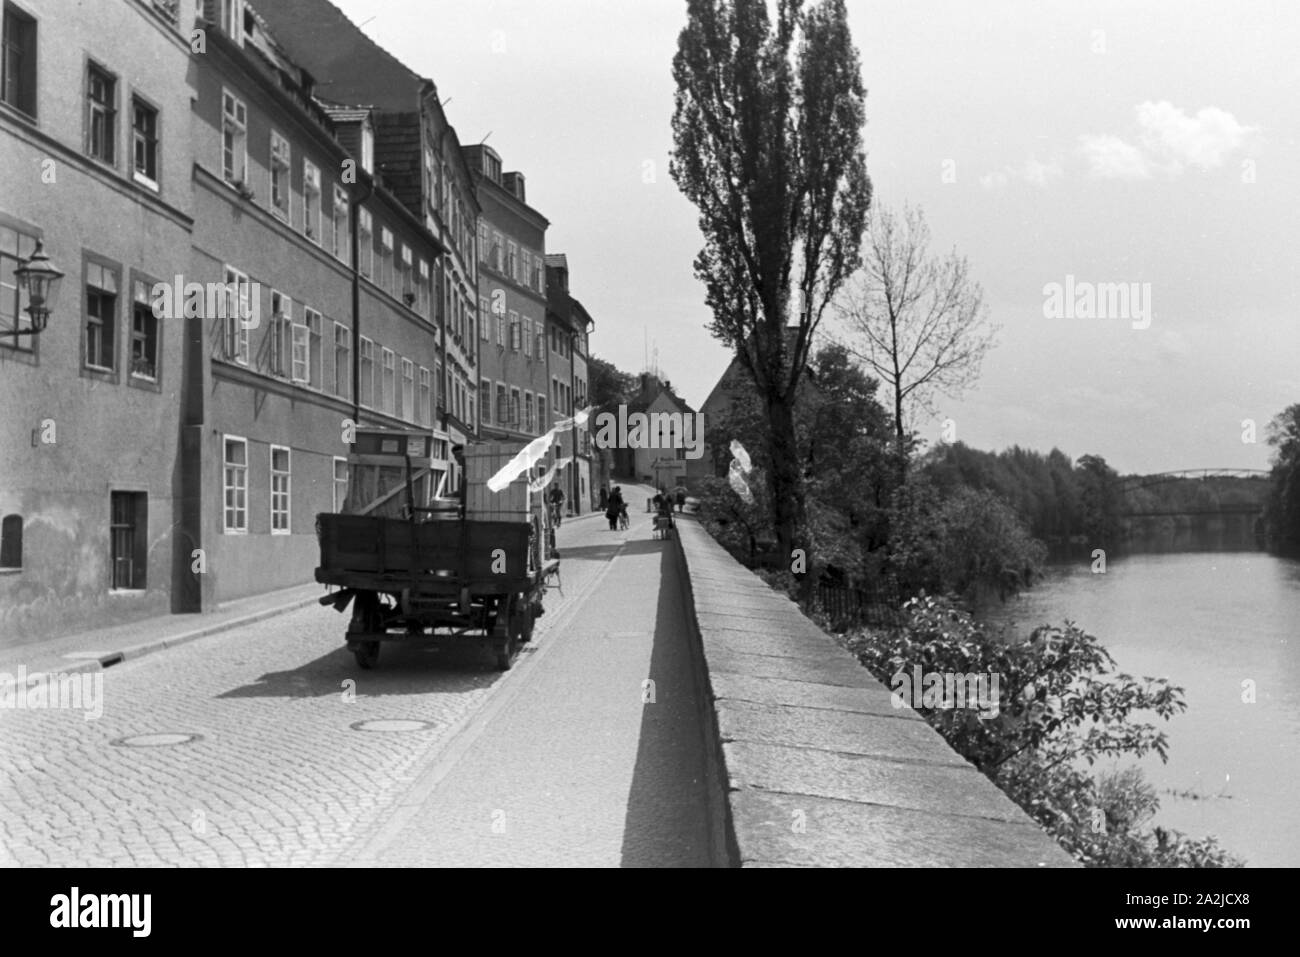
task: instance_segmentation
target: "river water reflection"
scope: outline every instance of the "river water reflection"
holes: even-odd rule
[[[1116,660],[1117,669],[1139,676],[1165,677],[1184,688],[1188,709],[1165,724],[1170,745],[1168,765],[1153,756],[1141,763],[1162,799],[1156,822],[1196,836],[1216,836],[1224,847],[1254,866],[1300,866],[1300,562],[1279,559],[1259,552],[1201,552],[1180,554],[1140,555],[1111,560],[1104,574],[1092,574],[1090,558],[1051,567],[1048,579],[1026,594],[983,613],[989,619],[1014,623],[1017,631],[1026,632],[1037,624],[1070,619],[1098,638]],[[1255,704],[1242,703],[1245,681],[1255,682]]]

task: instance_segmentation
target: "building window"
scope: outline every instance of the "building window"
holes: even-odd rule
[[[158,369],[158,320],[152,309],[149,284],[136,279],[133,283],[133,298],[130,376],[156,382]]]
[[[438,410],[445,410],[446,403],[445,382],[444,370],[441,362],[436,362],[435,381],[435,402]]]
[[[23,561],[23,521],[21,516],[16,514],[8,514],[0,522],[0,569],[9,570],[21,569]]]
[[[346,458],[333,457],[333,513],[342,513],[346,498],[348,479],[348,468]]]
[[[244,32],[244,26],[242,12],[243,5],[241,0],[220,0],[221,8],[221,24],[224,31],[238,44],[242,45]]]
[[[394,352],[387,348],[382,348],[382,411],[390,415],[394,413],[395,401],[396,357]]]
[[[3,31],[0,52],[0,100],[32,117],[36,117],[36,21],[12,5],[5,2],[3,10]]]
[[[345,399],[350,397],[351,391],[350,342],[350,328],[335,321],[334,326],[334,353],[335,395]]]
[[[311,388],[323,391],[324,387],[323,376],[324,372],[323,349],[323,321],[320,313],[311,309],[304,309],[305,322],[308,334],[307,363],[307,383]]]
[[[504,251],[503,246],[503,238],[501,232],[493,231],[493,244],[489,261],[492,267],[499,272],[502,268],[502,259]]]
[[[431,148],[426,147],[424,151],[424,194],[427,198],[427,205],[430,210],[436,211],[436,174],[434,153]]]
[[[385,293],[393,294],[394,275],[393,234],[386,228],[381,227],[381,243],[379,254],[378,273],[376,279],[377,284]]]
[[[524,318],[523,323],[522,340],[524,352],[527,357],[532,357],[533,334],[532,329],[532,320],[528,318]]]
[[[279,218],[287,223],[291,221],[291,147],[289,141],[277,132],[271,131],[270,188],[271,211]]]
[[[0,224],[0,331],[31,327],[30,316],[23,311],[20,291],[14,272],[22,261],[30,257],[34,250],[36,238]],[[0,348],[32,352],[34,335],[20,336],[0,336]]]
[[[497,384],[496,389],[496,421],[499,426],[509,426],[509,407],[505,384]]]
[[[535,355],[540,360],[545,358],[545,339],[542,322],[538,321],[535,325]]]
[[[520,428],[520,390],[513,387],[510,391],[509,422],[511,427],[517,430]]]
[[[116,77],[91,62],[87,71],[87,130],[86,151],[91,157],[112,165],[115,161],[116,101]]]
[[[224,357],[248,366],[250,350],[249,326],[245,319],[251,316],[251,299],[253,289],[247,275],[231,267],[225,266],[225,282],[227,289],[226,314],[223,320],[224,328]]]
[[[224,508],[223,528],[226,533],[244,533],[248,532],[247,511],[247,472],[248,464],[246,439],[226,436],[224,440],[224,451],[223,486]]]
[[[512,310],[509,314],[510,348],[514,351],[520,351],[521,347],[521,329],[519,315],[517,312]]]
[[[142,590],[146,588],[147,554],[147,498],[144,493],[126,492],[110,492],[110,535],[112,588],[116,590]]]
[[[227,90],[223,90],[223,179],[231,185],[241,186],[245,183],[247,163],[246,147],[247,139],[247,117],[245,104]]]
[[[507,242],[507,259],[506,270],[507,274],[512,281],[517,281],[518,250],[515,242],[511,240]]]
[[[403,358],[401,364],[402,379],[401,392],[401,406],[398,411],[398,416],[403,416],[412,421],[416,421],[415,404],[415,366],[411,360]]]
[[[519,277],[519,281],[524,284],[531,286],[531,264],[532,258],[530,252],[525,249],[521,251],[521,272]]]
[[[525,391],[524,400],[525,430],[532,434],[535,430],[533,393]]]
[[[137,97],[132,97],[132,129],[134,178],[156,190],[158,186],[158,111]]]
[[[403,244],[401,248],[401,255],[397,262],[397,273],[394,292],[410,307],[414,308],[417,298],[413,280],[413,260],[411,246]]]
[[[95,263],[86,263],[86,288],[85,365],[98,370],[112,371],[115,366],[116,314],[118,286],[117,273],[111,269]]]
[[[333,212],[333,254],[346,264],[350,264],[349,245],[350,239],[348,221],[348,199],[346,191],[341,185],[335,184],[334,189]]]
[[[360,337],[360,393],[358,400],[364,407],[374,408],[373,401],[375,376],[374,371],[374,342],[366,337]]]
[[[321,186],[319,169],[309,161],[304,160],[303,169],[303,188],[304,198],[303,231],[305,236],[317,244],[321,244],[320,232]]]
[[[478,224],[478,258],[482,261],[487,261],[490,249],[489,234],[489,230],[486,222],[482,221]]]
[[[431,278],[429,265],[427,261],[419,260],[419,279],[417,285],[417,295],[418,299],[417,308],[421,315],[431,319]]]
[[[358,240],[359,268],[360,274],[368,279],[372,278],[374,253],[372,216],[368,210],[360,209],[358,218],[359,236]]]
[[[271,375],[283,378],[289,378],[291,374],[290,358],[292,354],[292,299],[274,290],[271,293],[270,349],[269,354]]]
[[[546,419],[546,398],[539,394],[536,397],[538,428],[539,432],[544,432],[549,428],[549,424]]]
[[[289,448],[272,445],[270,449],[270,502],[271,532],[273,534],[290,534],[291,480],[290,467],[291,461]]]
[[[372,128],[367,121],[363,124],[361,132],[361,167],[368,172],[373,170],[374,162],[374,137]]]
[[[427,426],[431,423],[431,375],[430,370],[421,366],[418,371],[418,393],[416,403],[416,419],[419,424]]]
[[[309,341],[310,335],[308,326],[304,323],[298,324],[291,324],[291,378],[294,383],[307,384],[310,376]]]
[[[492,383],[487,379],[481,379],[479,387],[479,407],[481,411],[482,421],[482,425],[490,425],[492,420]]]

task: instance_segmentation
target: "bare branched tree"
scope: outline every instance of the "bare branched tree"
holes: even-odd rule
[[[857,265],[871,191],[862,144],[865,93],[858,54],[850,37],[844,0],[826,0],[804,11],[802,0],[777,0],[773,24],[767,0],[688,0],[688,17],[672,67],[676,86],[672,174],[681,191],[698,207],[705,246],[694,263],[714,316],[710,331],[733,348],[760,396],[767,422],[773,467],[769,473],[774,524],[782,551],[807,546],[807,515],[795,433],[794,400],[815,330],[828,304]],[[793,318],[791,301],[797,291],[799,305]]]
[[[909,428],[915,408],[934,414],[937,395],[956,398],[977,379],[985,355],[996,342],[997,328],[989,322],[981,286],[970,278],[967,260],[953,251],[943,257],[930,254],[930,232],[920,209],[907,206],[902,216],[878,207],[872,211],[861,271],[846,287],[839,312],[850,334],[845,346],[876,374],[892,397],[897,454],[902,472],[906,469]]]

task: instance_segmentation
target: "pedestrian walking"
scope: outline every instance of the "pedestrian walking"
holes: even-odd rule
[[[599,508],[601,512],[605,511],[608,505],[609,492],[606,486],[602,485],[599,491]]]
[[[676,510],[679,512],[683,512],[686,499],[686,490],[684,486],[678,486],[675,490],[675,496]]]
[[[605,513],[608,521],[610,530],[616,530],[619,516],[624,506],[621,487],[615,486],[609,495]]]

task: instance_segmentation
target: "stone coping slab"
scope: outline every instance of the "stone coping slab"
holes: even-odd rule
[[[719,769],[726,786],[727,836],[732,865],[746,867],[1064,867],[1079,866],[1030,818],[910,708],[894,708],[890,692],[861,666],[854,656],[802,614],[797,605],[737,562],[693,519],[684,516],[673,539],[684,565],[712,712],[703,717],[716,735]]]

